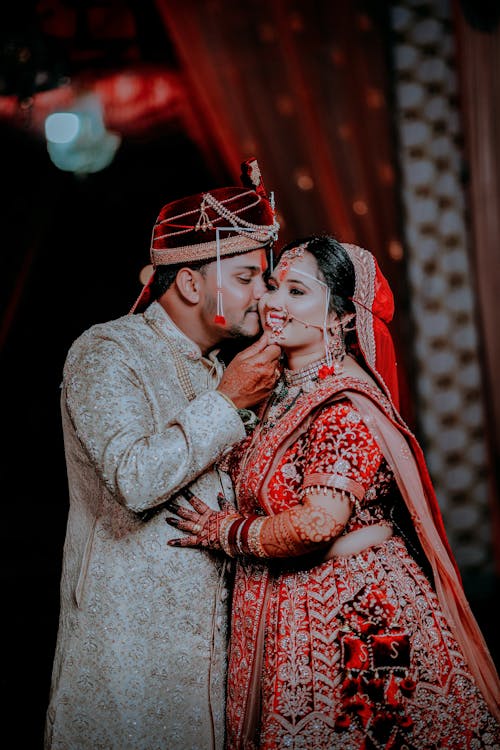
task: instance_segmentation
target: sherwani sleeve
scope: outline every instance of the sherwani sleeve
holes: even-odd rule
[[[172,399],[172,417],[169,422],[161,423],[155,401],[159,396],[157,390],[145,387],[144,376],[130,352],[118,342],[104,336],[96,338],[85,337],[70,351],[64,370],[62,401],[79,441],[91,462],[111,493],[126,507],[138,513],[160,504],[215,463],[230,446],[245,436],[244,426],[235,409],[215,390],[203,392],[188,404],[180,394],[174,368],[158,377],[164,377],[163,397]]]

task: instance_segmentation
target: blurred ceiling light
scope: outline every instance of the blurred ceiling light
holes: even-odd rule
[[[70,112],[57,112],[47,116],[45,124],[45,132],[47,140],[52,143],[69,143],[77,137],[80,125],[79,117],[75,114]]]
[[[86,95],[77,99],[71,109],[65,112],[54,112],[45,119],[45,132],[48,152],[52,161],[59,169],[81,175],[97,172],[107,167],[112,161],[121,142],[121,138],[118,134],[107,131],[104,122],[100,99],[94,95]]]

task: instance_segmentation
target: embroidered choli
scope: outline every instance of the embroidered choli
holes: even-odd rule
[[[344,399],[322,409],[310,427],[285,452],[274,472],[268,486],[268,505],[272,507],[273,514],[286,510],[302,502],[306,493],[317,488],[334,488],[349,494],[354,506],[353,512],[344,530],[344,534],[362,527],[382,522],[390,523],[392,506],[381,501],[385,496],[391,498],[394,490],[394,477],[372,435],[348,399]],[[234,451],[230,467],[233,478],[238,488],[238,504],[240,512],[247,514],[265,512],[257,498],[260,484],[260,472],[251,471],[243,476],[244,468],[250,466],[264,441],[268,439],[265,425],[260,435],[255,437],[245,461],[241,460],[250,443],[250,439],[246,440]],[[285,409],[282,416],[289,412]]]

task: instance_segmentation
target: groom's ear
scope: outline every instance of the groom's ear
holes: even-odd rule
[[[174,283],[180,296],[187,302],[191,304],[196,304],[200,301],[201,297],[203,282],[203,277],[199,271],[196,271],[187,267],[183,267],[178,272]]]

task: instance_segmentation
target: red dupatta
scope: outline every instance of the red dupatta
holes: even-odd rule
[[[366,250],[356,245],[343,243],[343,247],[346,251],[353,264],[355,273],[355,288],[352,300],[356,313],[356,334],[359,348],[365,364],[380,386],[392,405],[395,419],[412,443],[412,450],[419,467],[419,471],[428,494],[430,512],[449,556],[452,560],[456,573],[461,576],[448,541],[442,517],[429,474],[422,449],[399,413],[399,400],[396,356],[393,341],[387,324],[392,320],[394,313],[394,298],[388,282],[382,273],[374,256]]]
[[[448,541],[442,517],[422,449],[400,415],[396,357],[391,335],[387,325],[394,315],[394,301],[392,292],[373,255],[357,245],[342,244],[353,264],[355,272],[355,288],[352,300],[356,311],[356,331],[358,344],[366,365],[387,396],[393,408],[392,420],[388,419],[368,401],[357,396],[352,399],[363,417],[369,418],[369,424],[386,459],[393,471],[414,523],[425,553],[432,565],[437,593],[451,625],[490,708],[498,719],[500,715],[500,683],[493,661],[464,594],[459,569]],[[406,445],[410,447],[414,463],[404,460]]]

